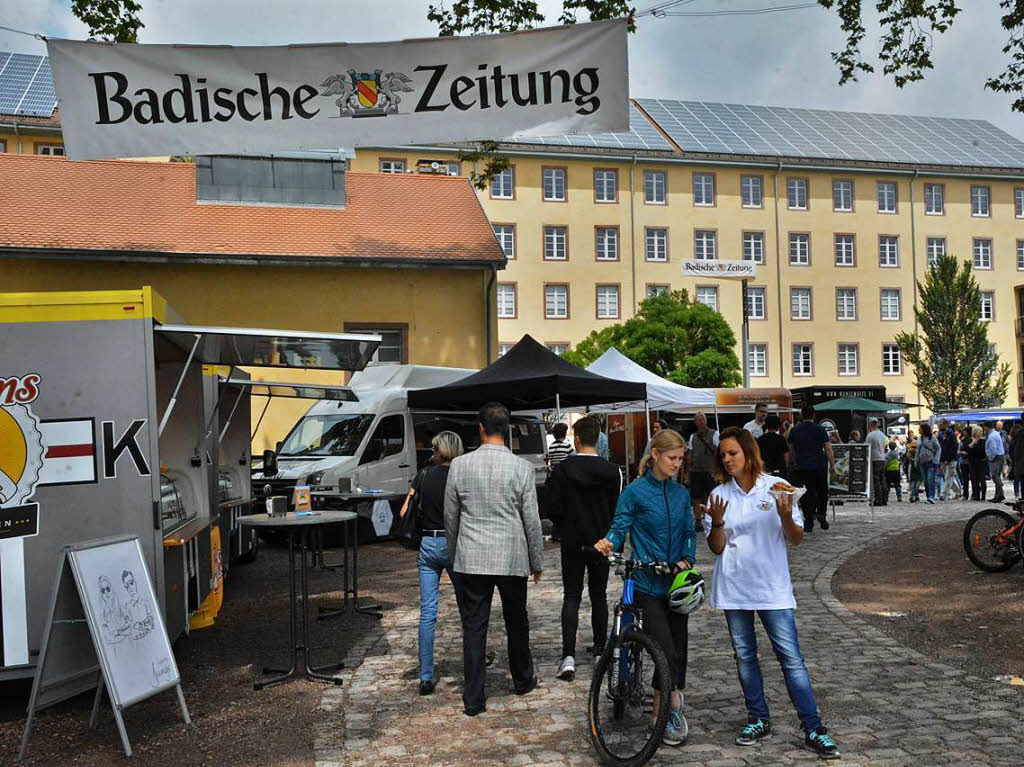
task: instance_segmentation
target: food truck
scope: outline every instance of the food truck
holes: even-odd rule
[[[220,512],[248,498],[248,418],[238,419],[235,432],[221,420],[236,401],[221,398],[227,388],[203,373],[203,365],[228,365],[231,379],[239,366],[359,371],[379,346],[380,336],[191,326],[150,287],[137,290],[0,294],[0,342],[4,351],[0,373],[0,612],[2,632],[0,679],[32,675],[50,602],[56,568],[64,545],[126,533],[138,536],[171,640],[188,631],[190,618],[211,591],[216,564],[212,530],[221,524]],[[228,551],[244,556],[252,550],[244,541]],[[225,539],[234,534],[229,517]]]

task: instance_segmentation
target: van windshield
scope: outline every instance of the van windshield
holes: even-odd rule
[[[279,452],[279,456],[354,456],[363,438],[373,421],[374,416],[370,414],[307,415],[296,426],[285,440]]]

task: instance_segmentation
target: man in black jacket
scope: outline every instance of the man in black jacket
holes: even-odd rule
[[[610,527],[622,485],[622,476],[616,465],[599,457],[595,448],[601,429],[596,419],[588,417],[577,421],[574,427],[576,453],[555,465],[548,482],[546,501],[547,516],[562,530],[561,551],[563,598],[561,615],[563,658],[557,673],[557,678],[569,681],[574,678],[577,627],[585,572],[591,604],[595,654],[602,652],[608,631],[608,611],[606,594],[609,571],[608,561],[593,549],[593,544],[604,537]]]

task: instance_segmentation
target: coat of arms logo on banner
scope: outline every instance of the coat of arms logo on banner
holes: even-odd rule
[[[28,406],[38,395],[39,376],[32,374],[20,378],[0,379],[0,508],[18,506],[26,502],[33,495],[43,463],[44,451],[38,420]]]
[[[405,73],[395,72],[384,73],[382,69],[377,69],[372,73],[358,73],[351,68],[346,74],[334,74],[324,79],[321,85],[321,96],[337,96],[335,103],[339,110],[337,117],[356,117],[385,116],[398,113],[401,100],[400,92],[414,92],[409,85],[412,81]]]

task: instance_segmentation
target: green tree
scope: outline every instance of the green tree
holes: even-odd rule
[[[917,334],[902,332],[896,338],[901,354],[914,368],[916,386],[932,411],[962,408],[977,408],[1001,405],[1007,394],[1011,370],[1008,364],[1000,365],[998,356],[989,347],[987,322],[981,320],[981,295],[969,260],[959,264],[954,256],[942,256],[930,267],[923,282],[918,281],[919,306],[914,309],[919,330]]]
[[[734,350],[736,337],[725,319],[717,312],[702,304],[691,301],[684,289],[650,298],[642,302],[635,317],[592,333],[562,357],[584,368],[612,347],[653,373],[678,383],[694,387],[730,387],[740,385],[742,381],[740,362]]]

